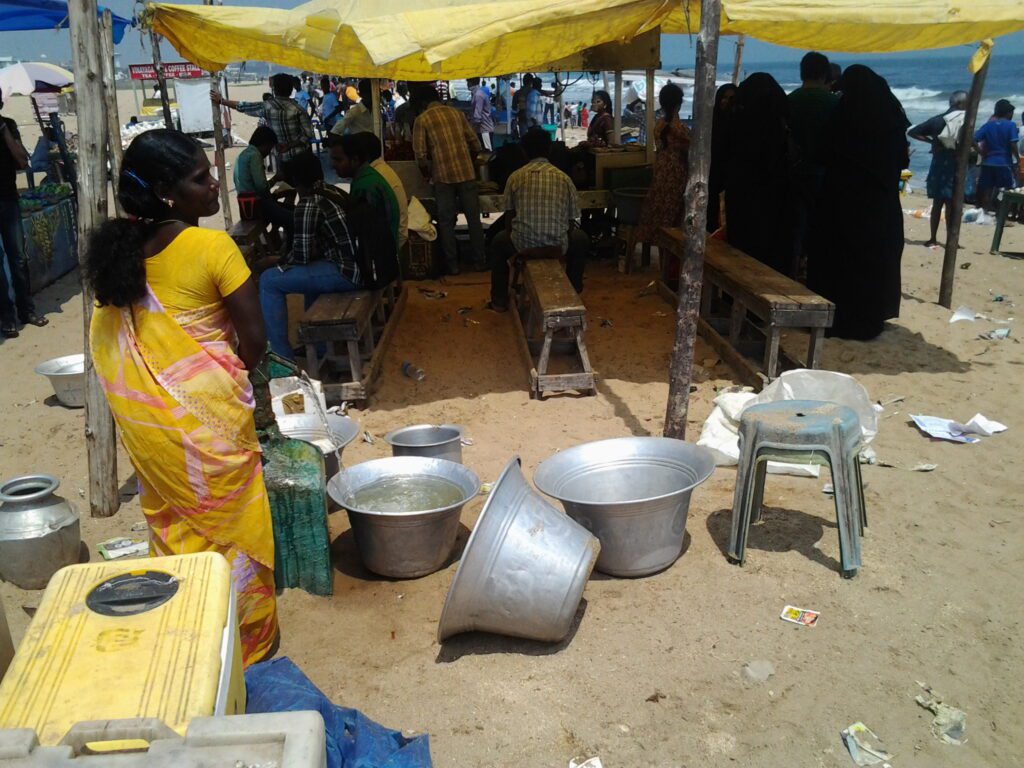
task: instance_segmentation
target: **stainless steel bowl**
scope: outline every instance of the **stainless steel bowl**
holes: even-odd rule
[[[326,475],[328,479],[341,470],[338,458],[344,448],[359,435],[359,424],[348,417],[335,414],[328,414],[327,419],[330,430],[329,434],[319,415],[302,413],[277,416],[277,423],[281,433],[289,437],[316,444],[324,456]],[[326,444],[328,439],[335,449],[328,448]]]
[[[40,364],[34,369],[36,373],[47,377],[59,402],[66,407],[80,408],[85,406],[85,388],[84,355],[80,353],[55,358]]]
[[[626,437],[586,443],[561,452],[544,461],[534,474],[534,482],[542,492],[561,501],[567,513],[599,538],[603,547],[595,568],[601,572],[615,576],[635,577],[654,573],[670,566],[681,554],[692,490],[713,474],[714,458],[709,450],[684,441],[659,437]]]
[[[375,573],[394,578],[416,578],[437,571],[450,556],[456,540],[462,507],[479,493],[480,481],[472,471],[460,464],[446,460],[417,457],[390,457],[365,462],[346,469],[332,477],[328,483],[328,493],[336,503],[347,510],[358,549],[366,567]],[[431,510],[408,512],[384,512],[354,507],[349,500],[358,491],[385,479],[412,476],[430,476],[456,484],[462,492],[463,498],[455,504]]]
[[[469,539],[447,595],[438,628],[438,642],[458,633],[476,630],[552,642],[562,640],[570,630],[585,587],[601,548],[599,541],[579,525],[551,505],[531,487],[522,473],[518,456],[514,456],[506,466],[491,492]]]
[[[392,445],[392,456],[418,456],[444,459],[462,463],[462,444],[463,428],[455,425],[436,425],[422,424],[397,429],[385,435],[385,441]]]

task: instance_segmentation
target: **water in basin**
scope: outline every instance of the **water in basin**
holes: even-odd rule
[[[396,513],[426,511],[448,507],[465,501],[465,494],[460,486],[442,478],[424,475],[392,476],[360,488],[346,498],[345,506],[367,511]]]

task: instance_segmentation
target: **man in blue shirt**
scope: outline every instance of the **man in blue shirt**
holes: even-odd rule
[[[984,210],[992,210],[994,197],[997,190],[1015,188],[1017,183],[1014,169],[1019,163],[1018,146],[1019,135],[1016,124],[1012,121],[1015,106],[1005,99],[1000,99],[995,105],[993,117],[976,131],[974,139],[983,158],[981,172],[978,183],[978,189],[981,205]]]

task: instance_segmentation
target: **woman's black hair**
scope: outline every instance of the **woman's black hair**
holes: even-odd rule
[[[659,102],[664,114],[665,122],[660,138],[660,143],[663,148],[667,146],[668,136],[671,121],[677,114],[682,105],[684,96],[682,88],[675,84],[670,82],[663,87],[659,94]]]
[[[118,198],[124,210],[134,218],[109,220],[91,233],[86,260],[86,277],[100,306],[128,307],[146,295],[145,259],[142,246],[152,234],[154,222],[171,217],[173,211],[160,197],[193,172],[202,148],[194,139],[176,130],[157,129],[137,135],[125,153],[118,188]]]
[[[614,108],[612,100],[608,92],[602,90],[598,90],[593,93],[593,97],[597,97],[601,99],[606,106],[608,113],[614,113]]]

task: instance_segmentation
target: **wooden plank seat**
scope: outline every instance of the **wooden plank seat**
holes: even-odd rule
[[[306,369],[309,376],[322,378],[321,370],[328,361],[334,366],[347,372],[347,380],[323,382],[325,393],[330,399],[356,401],[368,399],[379,371],[384,350],[398,322],[400,312],[404,304],[405,294],[401,292],[396,300],[394,286],[390,285],[383,289],[323,294],[316,298],[300,320],[298,331],[299,342],[305,347]],[[322,357],[316,349],[322,344],[327,348]]]
[[[709,238],[706,242],[703,286],[698,331],[747,384],[758,386],[777,377],[781,366],[817,368],[823,331],[832,325],[836,305],[796,281],[780,273],[719,239]],[[806,331],[809,336],[806,359],[798,360],[780,347],[780,334],[787,329]],[[663,229],[661,246],[682,258],[684,237],[681,228]]]
[[[523,353],[530,373],[530,397],[541,398],[545,392],[575,390],[588,394],[596,394],[595,381],[584,338],[586,327],[586,309],[557,258],[529,259],[529,251],[520,255],[522,281],[512,293],[517,307],[513,314],[519,327]],[[570,350],[578,355],[579,371],[564,373],[549,373],[548,369],[556,334],[566,335]],[[536,362],[529,345],[532,338],[538,338],[539,352]],[[556,257],[560,249],[554,249]]]

